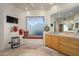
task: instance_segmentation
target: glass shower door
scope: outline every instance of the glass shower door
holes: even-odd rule
[[[29,35],[43,35],[44,27],[44,17],[42,16],[33,16],[31,17],[27,17],[27,30],[29,31]]]

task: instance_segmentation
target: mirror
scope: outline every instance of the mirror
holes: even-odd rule
[[[71,11],[65,11],[67,12],[63,11],[61,13],[61,11],[57,13],[51,15],[51,23],[53,23],[53,27],[51,27],[53,32],[68,32],[79,33],[79,11],[76,13],[72,12],[72,13],[71,15]],[[54,22],[55,20],[55,24]]]

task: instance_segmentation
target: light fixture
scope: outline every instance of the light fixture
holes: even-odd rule
[[[71,24],[73,24],[73,21],[70,21]]]
[[[53,5],[55,3],[50,3],[50,5]]]
[[[43,9],[45,7],[42,6],[41,8]]]
[[[28,8],[25,8],[25,10],[28,10]]]
[[[35,6],[31,3],[30,5],[33,7]]]

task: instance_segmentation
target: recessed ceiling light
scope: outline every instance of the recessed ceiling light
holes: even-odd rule
[[[53,5],[55,3],[50,3],[50,5]]]
[[[31,3],[30,5],[33,7],[35,6]]]
[[[45,7],[42,6],[41,8],[43,9]]]
[[[73,21],[71,21],[69,22],[73,24]]]
[[[28,8],[25,8],[26,11]]]

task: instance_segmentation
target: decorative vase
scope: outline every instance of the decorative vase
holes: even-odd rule
[[[47,23],[44,29],[47,33],[49,30],[49,25],[48,27]]]

